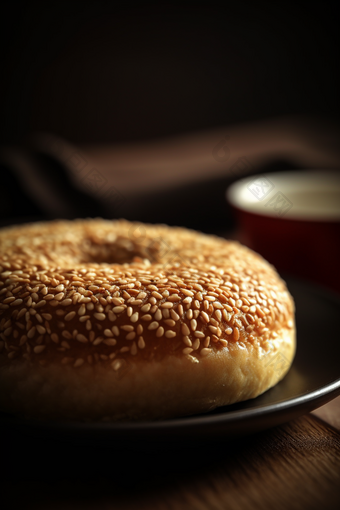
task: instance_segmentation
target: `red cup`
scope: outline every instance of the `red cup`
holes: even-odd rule
[[[340,293],[340,173],[325,171],[291,171],[249,177],[236,182],[227,189],[227,198],[235,212],[239,228],[239,241],[259,253],[281,273],[290,274],[319,283]]]

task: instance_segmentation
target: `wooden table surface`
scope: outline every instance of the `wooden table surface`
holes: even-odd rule
[[[189,445],[179,444],[169,448],[161,444],[155,448],[146,443],[137,445],[121,445],[117,438],[117,447],[86,445],[79,446],[67,443],[47,442],[42,439],[12,435],[2,436],[1,458],[4,469],[1,484],[1,499],[7,503],[1,508],[27,508],[57,510],[83,509],[88,510],[222,510],[267,509],[286,510],[331,509],[340,508],[340,397],[315,412],[270,430],[235,440],[212,442],[199,441]]]

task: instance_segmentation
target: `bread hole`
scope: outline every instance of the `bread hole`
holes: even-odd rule
[[[150,245],[142,246],[127,240],[124,242],[119,242],[97,243],[91,242],[86,243],[82,252],[83,258],[82,262],[88,262],[114,264],[129,264],[135,262],[142,262],[146,260],[151,263],[160,262],[162,259],[161,254],[156,244],[150,241]]]

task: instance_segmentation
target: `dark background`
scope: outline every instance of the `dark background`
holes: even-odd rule
[[[60,217],[70,218],[95,216],[183,226],[228,237],[235,227],[235,220],[225,198],[225,190],[236,177],[228,173],[217,176],[207,167],[205,182],[193,178],[191,184],[125,197],[124,204],[116,211],[75,187],[63,162],[46,158],[29,145],[32,133],[48,132],[86,150],[88,144],[110,144],[157,140],[163,137],[219,128],[227,129],[249,123],[269,121],[286,116],[296,116],[312,123],[316,137],[328,139],[328,132],[322,128],[323,122],[332,124],[330,132],[340,133],[340,116],[338,64],[338,17],[329,5],[311,4],[306,7],[288,3],[197,3],[193,5],[151,2],[121,3],[99,1],[90,3],[72,2],[66,3],[14,2],[3,8],[1,78],[0,167],[1,179],[0,225]],[[20,162],[32,183],[50,180],[50,189],[71,213],[49,212],[33,194],[16,168]],[[282,155],[265,166],[253,167],[252,173],[260,173],[303,168]],[[3,158],[1,148],[12,148],[10,159]],[[204,203],[210,215],[196,208],[197,203]],[[113,168],[111,181],[115,181],[119,168]],[[17,161],[18,149],[23,150],[22,161]],[[186,207],[171,207],[174,201]],[[309,145],[317,144],[318,139],[310,139]],[[31,169],[38,169],[38,178]]]
[[[285,3],[265,4],[251,3],[198,4],[179,7],[171,3],[143,2],[136,4],[129,2],[119,4],[108,2],[78,3],[49,3],[27,2],[23,4],[12,2],[3,13],[2,43],[1,118],[0,144],[20,144],[31,131],[45,130],[58,134],[75,143],[130,141],[144,139],[290,114],[319,115],[332,120],[339,120],[338,35],[338,17],[327,3],[311,4],[307,7]]]

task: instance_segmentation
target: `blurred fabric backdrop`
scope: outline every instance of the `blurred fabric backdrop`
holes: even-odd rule
[[[298,168],[339,168],[338,37],[337,18],[329,5],[310,4],[308,8],[291,3],[204,3],[180,7],[170,2],[111,3],[99,1],[91,3],[10,3],[3,15],[0,143],[1,147],[2,199],[0,209],[2,223],[40,218],[88,216],[97,215],[182,225],[214,233],[230,232],[234,226],[233,218],[225,200],[225,188],[239,176],[228,170],[243,157],[248,161],[239,174]],[[83,180],[93,169],[97,171],[102,187],[98,194],[98,181]],[[103,196],[114,188],[121,200]],[[214,148],[222,142],[219,158],[214,157]],[[48,140],[41,135],[52,135]]]

